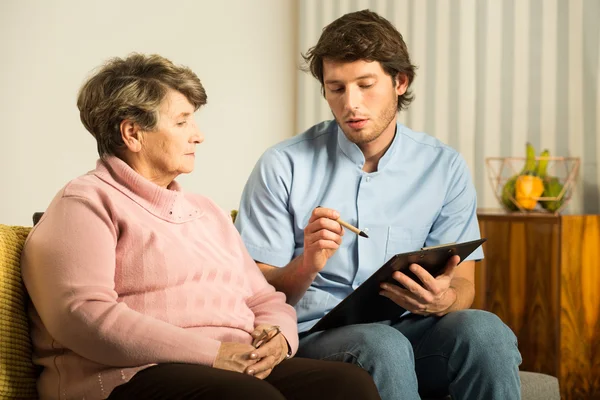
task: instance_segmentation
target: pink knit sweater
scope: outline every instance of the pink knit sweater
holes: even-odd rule
[[[176,362],[212,365],[221,342],[251,343],[250,332],[259,324],[279,324],[294,353],[298,345],[295,309],[285,303],[284,295],[268,284],[246,250],[228,215],[207,198],[182,192],[175,181],[166,190],[143,178],[117,157],[98,162],[96,169],[72,181],[57,194],[41,220],[28,237],[22,256],[22,275],[33,304],[31,311],[34,361],[44,367],[37,385],[41,399],[105,399],[115,387],[128,381],[138,371],[155,363]]]

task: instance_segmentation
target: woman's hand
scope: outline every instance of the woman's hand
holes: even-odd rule
[[[260,379],[265,379],[271,373],[273,368],[286,358],[288,353],[288,344],[286,339],[280,332],[278,327],[271,325],[260,325],[255,328],[251,335],[257,348],[250,356],[252,360],[258,360],[255,364],[248,366],[244,372]]]
[[[212,367],[220,369],[244,373],[246,369],[255,364],[259,360],[257,356],[253,357],[251,356],[258,351],[254,347],[248,344],[229,342],[222,342]]]

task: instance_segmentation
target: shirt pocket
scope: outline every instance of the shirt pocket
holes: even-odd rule
[[[396,254],[418,250],[424,247],[426,240],[430,230],[430,226],[415,227],[397,226],[389,226],[385,254],[385,262]]]

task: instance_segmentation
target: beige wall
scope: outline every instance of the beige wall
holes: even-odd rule
[[[69,180],[94,168],[97,155],[94,140],[81,125],[75,103],[77,90],[91,70],[111,56],[123,56],[133,51],[158,53],[192,68],[204,83],[210,101],[197,115],[198,122],[206,137],[205,143],[199,145],[195,172],[180,179],[187,190],[208,195],[226,210],[236,207],[245,181],[256,160],[268,146],[294,134],[296,59],[295,1],[269,0],[181,0],[174,2],[154,0],[111,0],[97,1],[57,0],[2,0],[0,4],[0,115],[2,122],[0,137],[0,224],[29,224],[32,212],[44,209],[59,189]]]

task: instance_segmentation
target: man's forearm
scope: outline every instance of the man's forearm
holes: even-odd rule
[[[448,296],[453,296],[454,298],[449,307],[443,312],[446,314],[451,312],[470,308],[474,300],[475,290],[472,282],[465,278],[460,277],[456,277],[452,279],[448,293]]]
[[[292,306],[296,305],[303,296],[315,278],[317,274],[316,272],[310,272],[303,266],[303,255],[300,255],[291,261],[288,265],[280,268],[261,263],[257,263],[263,274],[269,283],[274,286],[276,290],[283,292],[286,296],[286,302]]]

